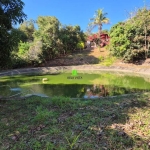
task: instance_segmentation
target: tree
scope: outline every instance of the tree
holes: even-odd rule
[[[110,33],[111,40],[109,48],[111,51],[113,55],[124,58],[123,59],[123,61],[130,62],[139,61],[148,57],[148,50],[150,50],[149,46],[150,38],[150,11],[144,7],[144,8],[139,9],[136,11],[134,16],[130,17],[127,21],[123,22],[121,22],[117,24],[111,28]]]
[[[80,49],[80,53],[82,48],[83,50],[85,46],[84,43],[84,42],[80,41],[81,42],[78,42],[76,47],[79,49]]]
[[[24,3],[20,0],[1,0],[0,3],[0,68],[4,68],[4,67],[8,66],[8,61],[10,57],[10,53],[13,48],[13,40],[11,38],[9,30],[12,29],[12,25],[15,24],[23,22],[24,17],[26,20],[26,16],[22,10],[24,5]]]
[[[69,25],[70,26],[65,25],[60,28],[59,36],[61,40],[64,45],[64,55],[67,51],[70,52],[71,52],[77,48],[77,43],[80,42],[85,42],[85,36],[83,32],[81,31],[80,26],[76,25],[77,26],[73,26]]]
[[[28,42],[29,41],[33,41],[33,34],[35,30],[34,23],[34,21],[32,20],[28,21],[26,21],[21,24],[19,28],[20,31],[24,32],[27,37]]]
[[[30,47],[30,44],[27,42],[22,42],[22,41],[19,43],[19,47],[18,45],[19,49],[18,54],[23,57],[25,57],[25,55],[28,51]]]
[[[13,50],[12,52],[16,52],[14,53],[18,52],[18,46],[21,40],[21,42],[26,42],[27,41],[27,37],[25,33],[18,29],[12,28],[10,31],[10,38],[12,42]]]
[[[42,61],[42,57],[41,59],[42,55],[42,42],[40,41],[34,41],[36,42],[32,43],[27,53],[27,56],[28,62],[35,66],[36,65],[40,64]]]
[[[97,26],[98,26],[99,37],[101,35],[102,27],[103,24],[105,24],[109,23],[109,19],[107,18],[106,17],[107,13],[103,13],[103,10],[102,9],[98,9],[95,13],[95,16],[89,20],[93,21],[90,23],[89,22],[89,27],[92,29]]]
[[[38,26],[38,30],[34,32],[33,37],[34,35],[34,40],[40,41],[42,42],[42,46],[43,58],[45,58],[45,60],[49,60],[53,58],[58,52],[57,42],[59,38],[58,36],[59,32],[59,28],[60,24],[59,20],[55,17],[51,16],[39,16],[37,22]]]
[[[111,36],[110,43],[110,50],[113,55],[119,57],[123,57],[129,48],[130,47],[129,32],[131,32],[131,27],[129,26],[127,27],[125,23],[120,22],[118,23],[111,28],[110,33],[110,38]]]
[[[3,27],[9,30],[10,29],[12,28],[12,24],[22,23],[23,22],[23,18],[26,18],[26,16],[22,10],[24,5],[24,3],[20,0],[1,0],[0,3],[0,27]]]
[[[150,42],[147,37],[149,36],[149,31],[147,30],[150,30],[150,10],[148,8],[144,7],[140,9],[139,9],[135,12],[134,13],[135,15],[130,19],[130,23],[131,22],[138,27],[139,26],[143,27],[142,28],[141,34],[142,32],[144,35],[144,46],[145,54],[145,58],[147,58],[149,49],[149,42]]]

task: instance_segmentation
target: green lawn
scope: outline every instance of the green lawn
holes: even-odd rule
[[[0,101],[0,150],[6,150],[4,149],[15,150],[84,150],[125,150],[129,149],[138,150],[148,150],[150,146],[150,93],[147,94],[135,95],[128,97],[107,98],[100,100],[70,100],[70,98],[56,97],[52,99],[42,99],[38,97],[33,97],[29,99],[18,101],[13,100],[11,101]]]

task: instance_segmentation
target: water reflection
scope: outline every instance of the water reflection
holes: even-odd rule
[[[44,94],[50,97],[57,96],[61,96],[77,98],[97,98],[109,96],[121,95],[125,94],[141,92],[145,92],[150,91],[149,89],[140,89],[121,87],[116,86],[112,85],[95,84],[91,85],[81,84],[44,84],[32,84],[25,86],[21,87],[19,85],[11,83],[11,87],[17,89],[20,87],[21,92],[22,91],[34,91],[34,93],[39,93]],[[0,95],[3,95],[5,92],[5,95],[11,95],[7,92],[10,92],[10,89],[6,88],[3,88],[3,92],[0,91]]]
[[[84,96],[84,98],[97,98],[104,97],[109,95],[108,91],[105,87],[104,85],[96,85],[94,84],[90,89],[89,86],[86,90],[86,92]]]
[[[150,90],[146,89],[148,90],[144,89],[143,90],[139,89],[134,89],[136,88],[131,89],[127,88],[114,86],[107,85],[103,85],[97,84],[99,85],[93,84],[95,85],[90,85],[87,87],[85,87],[85,93],[83,97],[86,98],[99,98],[109,96],[121,95],[125,94],[134,93],[143,92],[147,92]],[[82,95],[84,94],[79,94]]]
[[[44,94],[50,97],[56,96],[60,96],[85,98],[93,98],[111,96],[126,94],[130,93],[145,92],[150,91],[150,82],[141,77],[127,76],[117,75],[108,73],[104,73],[100,74],[90,74],[92,75],[86,74],[81,74],[83,78],[82,80],[68,80],[66,79],[68,75],[64,74],[63,76],[59,74],[59,77],[47,75],[48,76],[33,76],[17,77],[6,78],[2,81],[0,80],[0,95],[2,96],[6,95],[10,95],[10,92],[15,92],[8,90],[11,88],[4,87],[6,88],[1,87],[3,85],[7,85],[11,87],[16,89],[21,88],[22,92],[23,90],[28,91],[26,90],[34,91],[34,93],[39,93]]]

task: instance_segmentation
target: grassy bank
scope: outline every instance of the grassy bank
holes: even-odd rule
[[[90,100],[84,101],[78,100],[74,101],[67,98],[61,98],[55,97],[52,99],[42,99],[38,97],[33,97],[29,99],[22,101],[0,101],[0,149],[3,150],[7,149],[12,150],[72,150],[70,149],[79,150],[104,150],[108,149],[115,150],[128,150],[132,149],[139,150],[148,150],[150,147],[150,94],[135,95],[127,97],[110,98],[101,100]]]

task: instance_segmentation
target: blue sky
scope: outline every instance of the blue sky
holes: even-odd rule
[[[24,11],[28,16],[27,20],[33,19],[35,20],[40,16],[55,16],[62,24],[71,25],[80,25],[81,29],[84,31],[86,31],[89,21],[90,23],[89,19],[93,17],[96,10],[100,8],[104,9],[105,10],[103,11],[108,13],[107,17],[110,19],[110,24],[106,25],[103,26],[103,29],[109,29],[115,24],[120,21],[125,21],[128,17],[129,12],[133,11],[136,9],[134,8],[139,8],[144,6],[144,2],[143,0],[93,0],[89,2],[88,0],[23,0],[24,4],[25,2]],[[145,1],[146,5],[150,6],[150,1],[149,3],[148,0],[146,2]],[[96,29],[92,31],[94,32],[98,29]]]

